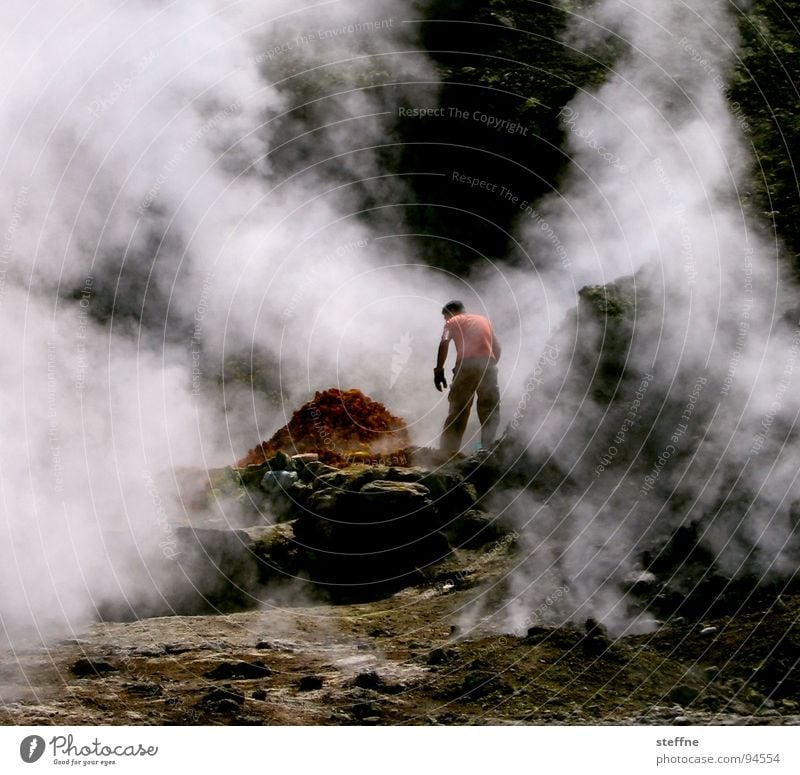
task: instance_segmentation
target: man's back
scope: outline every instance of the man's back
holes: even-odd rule
[[[467,358],[497,358],[497,354],[493,350],[494,335],[490,321],[484,316],[473,314],[462,313],[453,316],[446,321],[443,334],[443,340],[452,340],[455,345],[459,362]]]

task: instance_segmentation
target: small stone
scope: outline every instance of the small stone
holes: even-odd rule
[[[766,699],[764,695],[758,691],[752,688],[748,688],[744,693],[744,699],[754,705],[759,706],[763,705]]]
[[[710,636],[715,634],[718,632],[718,628],[715,626],[705,626],[700,631],[700,636]]]
[[[379,720],[380,707],[374,703],[369,701],[355,703],[351,710],[353,716],[362,722],[371,719]]]
[[[610,647],[611,643],[607,636],[607,630],[605,626],[590,616],[584,623],[585,634],[581,642],[581,646],[584,653],[587,657],[598,657],[606,653]]]
[[[428,665],[438,665],[446,663],[452,655],[452,652],[439,647],[437,647],[430,651],[426,661]]]
[[[295,472],[280,470],[270,470],[264,476],[260,483],[261,489],[271,495],[276,495],[287,492],[296,483],[298,476]]]
[[[254,700],[262,701],[266,700],[267,696],[267,692],[264,690],[256,690],[251,695]]]
[[[262,650],[267,650],[275,648],[272,642],[266,641],[260,641],[255,645],[255,649]]]
[[[403,685],[388,682],[374,671],[370,670],[359,673],[354,680],[354,685],[359,688],[372,690],[384,693],[393,694],[400,693],[403,689]]]
[[[704,708],[716,713],[726,705],[726,701],[721,697],[715,694],[707,694],[698,698],[697,703]]]
[[[302,677],[299,682],[298,687],[301,692],[313,691],[321,689],[323,685],[323,679],[317,675],[308,675]]]
[[[294,465],[290,456],[280,449],[274,456],[267,461],[269,467],[272,471],[279,472],[288,472],[293,471]]]
[[[552,630],[549,628],[538,626],[533,626],[528,629],[526,635],[527,639],[532,642],[537,643],[550,635]]]
[[[674,718],[672,723],[676,726],[683,726],[690,725],[691,721],[685,716],[681,715]]]
[[[364,671],[357,675],[354,681],[355,686],[367,689],[377,689],[383,685],[383,679],[374,671]]]
[[[238,712],[240,705],[235,699],[224,698],[214,703],[210,703],[210,709],[214,712],[222,714],[233,714]]]
[[[584,626],[587,636],[592,637],[602,638],[607,640],[608,636],[606,627],[595,619],[590,617],[585,620]]]
[[[228,685],[221,687],[212,689],[205,694],[202,700],[203,704],[213,706],[217,710],[221,710],[228,707],[227,703],[234,703],[234,710],[239,709],[235,706],[240,706],[244,704],[245,698],[243,693]]]
[[[680,706],[685,707],[689,705],[696,700],[699,694],[698,690],[686,685],[677,685],[669,693],[668,698],[673,702]]]
[[[78,677],[98,677],[113,672],[118,672],[118,668],[105,661],[83,658],[78,660],[72,665],[71,670],[74,675]]]

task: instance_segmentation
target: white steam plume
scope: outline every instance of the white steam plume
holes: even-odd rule
[[[426,101],[434,98],[427,64],[408,42],[415,32],[406,2],[253,2],[137,0],[98,7],[47,0],[37,3],[7,2],[0,13],[6,33],[0,52],[6,78],[0,87],[4,232],[0,286],[3,448],[0,457],[1,512],[0,615],[6,636],[26,629],[61,631],[92,615],[97,588],[110,595],[136,588],[136,579],[114,576],[105,562],[109,529],[131,537],[131,554],[159,552],[166,498],[153,483],[173,467],[226,465],[284,422],[282,417],[315,390],[337,384],[362,388],[414,421],[418,441],[430,441],[442,413],[425,414],[435,336],[428,324],[459,285],[418,266],[404,238],[394,236],[391,225],[401,221],[402,184],[386,178],[376,152],[392,122],[390,92],[358,86],[382,70]],[[223,397],[209,386],[227,356],[252,353],[283,395],[276,400],[230,384]],[[388,208],[383,231],[372,231],[358,212],[366,199]],[[402,365],[394,359],[398,342],[409,346]]]
[[[633,274],[625,295],[636,304],[625,336],[617,344],[621,381],[594,374],[597,352],[620,332],[613,320],[605,328],[583,303],[545,353],[542,383],[532,381],[520,400],[522,437],[532,473],[542,464],[559,473],[545,489],[535,480],[509,505],[525,543],[526,560],[511,579],[511,601],[500,614],[506,627],[521,628],[536,609],[554,618],[598,616],[618,632],[631,625],[633,614],[623,591],[622,578],[638,567],[639,555],[682,525],[697,524],[702,545],[710,551],[722,573],[734,578],[746,573],[764,580],[790,577],[797,567],[798,551],[791,505],[800,495],[793,445],[800,401],[797,382],[800,322],[788,312],[796,294],[764,229],[742,203],[750,186],[747,128],[729,106],[725,90],[736,61],[738,17],[728,2],[699,0],[678,3],[608,0],[594,5],[587,19],[573,18],[570,43],[588,49],[602,36],[618,35],[625,49],[603,86],[578,94],[561,113],[572,166],[560,191],[537,204],[537,222],[522,218],[522,239],[541,271],[536,281],[518,278],[522,301],[541,310],[528,324],[546,331],[575,304],[575,292],[585,284],[605,284]],[[556,605],[541,607],[541,600],[564,583],[571,589]],[[597,395],[598,378],[617,390],[614,403]]]

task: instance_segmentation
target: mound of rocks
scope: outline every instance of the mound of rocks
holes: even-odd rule
[[[109,537],[109,546],[117,547],[118,554],[109,558],[115,575],[124,565],[124,578],[137,578],[135,593],[107,596],[117,602],[100,604],[103,619],[126,620],[148,616],[235,611],[257,605],[269,587],[310,582],[336,599],[374,597],[424,580],[424,569],[450,556],[454,547],[475,548],[497,539],[505,529],[482,509],[481,497],[470,480],[470,466],[455,465],[436,467],[358,464],[339,468],[326,464],[315,452],[290,456],[281,450],[260,464],[207,472],[214,501],[232,503],[236,521],[218,520],[218,526],[198,518],[203,527],[177,526],[171,529],[169,545],[162,551],[140,553],[127,550],[125,536]]]
[[[313,399],[295,411],[289,422],[269,439],[248,452],[247,456],[237,463],[239,467],[263,463],[279,452],[316,454],[327,463],[343,465],[359,457],[382,458],[400,453],[410,443],[405,421],[395,416],[381,403],[374,401],[357,389],[343,390],[332,388],[316,393]]]

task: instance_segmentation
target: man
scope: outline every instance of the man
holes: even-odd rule
[[[434,370],[434,385],[440,392],[447,384],[444,374],[444,367],[451,341],[455,344],[457,358],[453,374],[453,381],[448,395],[449,411],[442,433],[440,445],[441,450],[450,455],[456,454],[460,449],[463,436],[466,429],[474,396],[477,394],[477,411],[481,426],[481,445],[488,448],[494,442],[499,420],[499,391],[496,365],[502,351],[488,319],[484,315],[466,314],[463,302],[455,300],[447,303],[442,310],[445,321],[444,331],[438,349],[436,366]]]

